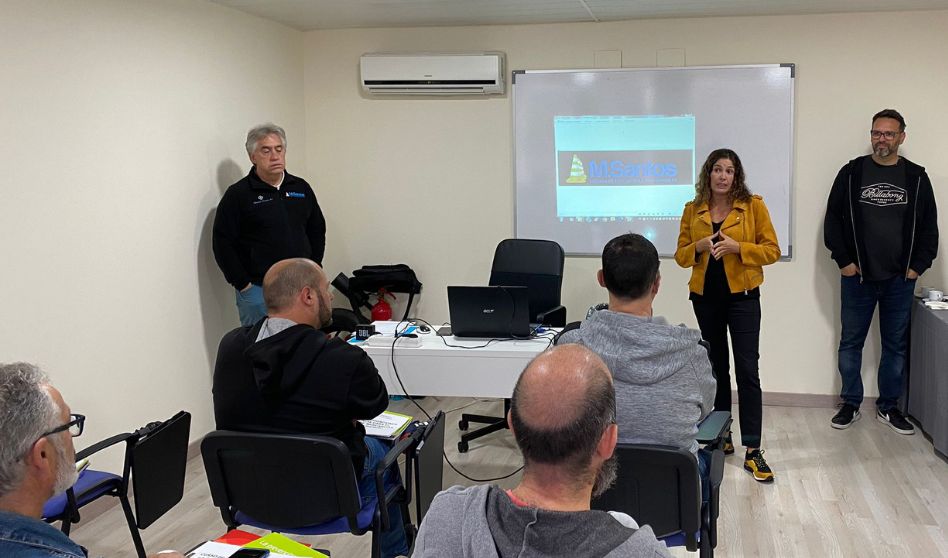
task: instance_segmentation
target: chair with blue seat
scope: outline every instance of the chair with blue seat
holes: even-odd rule
[[[126,443],[122,475],[89,468],[81,472],[75,484],[64,493],[48,500],[43,507],[43,520],[49,522],[61,521],[61,531],[68,535],[72,525],[80,520],[80,509],[104,496],[118,497],[123,510],[137,554],[141,558],[147,557],[139,530],[147,528],[179,501],[183,495],[191,414],[181,411],[167,421],[151,423],[131,433],[118,434],[77,452],[75,459],[79,461],[116,444]],[[128,497],[129,485],[134,497],[134,511]]]
[[[716,543],[720,485],[723,478],[724,454],[722,449],[712,444],[712,456],[709,475],[711,496],[706,504],[702,503],[701,482],[697,460],[690,451],[672,447],[643,444],[618,444],[615,453],[618,463],[618,474],[615,484],[592,502],[593,509],[622,512],[628,514],[641,525],[649,524],[657,537],[670,547],[684,546],[691,552],[698,551],[701,558],[712,557]]]
[[[381,501],[376,496],[362,506],[356,475],[348,448],[336,438],[302,434],[249,433],[219,430],[209,433],[202,442],[201,449],[213,503],[220,509],[224,523],[231,529],[246,524],[271,531],[300,535],[320,535],[349,532],[355,535],[372,534],[372,558],[378,558],[381,553],[380,540],[382,531],[389,528],[388,504],[396,502],[401,506],[410,545],[413,529],[409,522],[407,493],[401,485],[385,492],[383,485],[383,476],[386,469],[396,463],[399,455],[416,443],[414,437],[401,440],[386,454],[375,473],[376,495],[382,495]]]

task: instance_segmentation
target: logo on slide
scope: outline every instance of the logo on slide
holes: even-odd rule
[[[860,193],[860,203],[882,207],[893,205],[903,205],[907,204],[906,190],[891,184],[885,183],[877,183],[863,188]]]
[[[587,184],[587,179],[582,162],[578,156],[574,154],[572,159],[570,173],[566,181],[569,184]]]
[[[680,185],[693,183],[693,172],[692,168],[693,154],[692,150],[644,150],[640,151],[616,151],[558,152],[559,186],[572,186],[577,185],[600,186]]]

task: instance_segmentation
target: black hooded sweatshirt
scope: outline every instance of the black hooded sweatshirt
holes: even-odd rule
[[[388,394],[384,383],[369,356],[361,349],[338,339],[330,339],[322,332],[308,325],[298,324],[260,341],[255,342],[264,319],[255,325],[238,328],[226,334],[220,343],[213,379],[213,401],[217,429],[249,432],[302,433],[332,436],[343,442],[350,450],[357,475],[361,473],[366,452],[363,426],[354,420],[374,418],[388,407]]]

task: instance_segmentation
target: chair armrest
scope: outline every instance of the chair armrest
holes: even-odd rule
[[[721,441],[731,424],[732,420],[730,411],[712,411],[698,426],[698,432],[696,437],[698,444],[709,444],[714,447]]]
[[[549,325],[559,327],[564,326],[566,322],[566,309],[564,305],[559,305],[537,314],[536,319],[537,323],[545,325]]]
[[[719,508],[719,492],[720,486],[723,480],[725,456],[723,450],[719,448],[712,451],[709,475],[709,497],[710,513],[712,520],[718,516]]]
[[[390,494],[385,492],[384,489],[383,477],[387,469],[396,463],[400,455],[405,454],[417,444],[418,440],[425,430],[422,428],[418,428],[409,436],[395,443],[392,447],[385,455],[379,463],[375,471],[375,483],[381,521],[383,530],[389,529],[390,522],[388,512],[388,504],[399,490],[395,490]]]
[[[111,437],[98,442],[76,453],[76,461],[86,458],[106,448],[121,442],[126,442],[137,436],[132,433],[123,433]]]

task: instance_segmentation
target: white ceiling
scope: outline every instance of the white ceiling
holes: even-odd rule
[[[453,26],[613,21],[654,18],[811,14],[872,11],[898,11],[948,9],[948,0],[210,0],[216,3],[227,6],[301,30],[352,28],[432,26]]]

